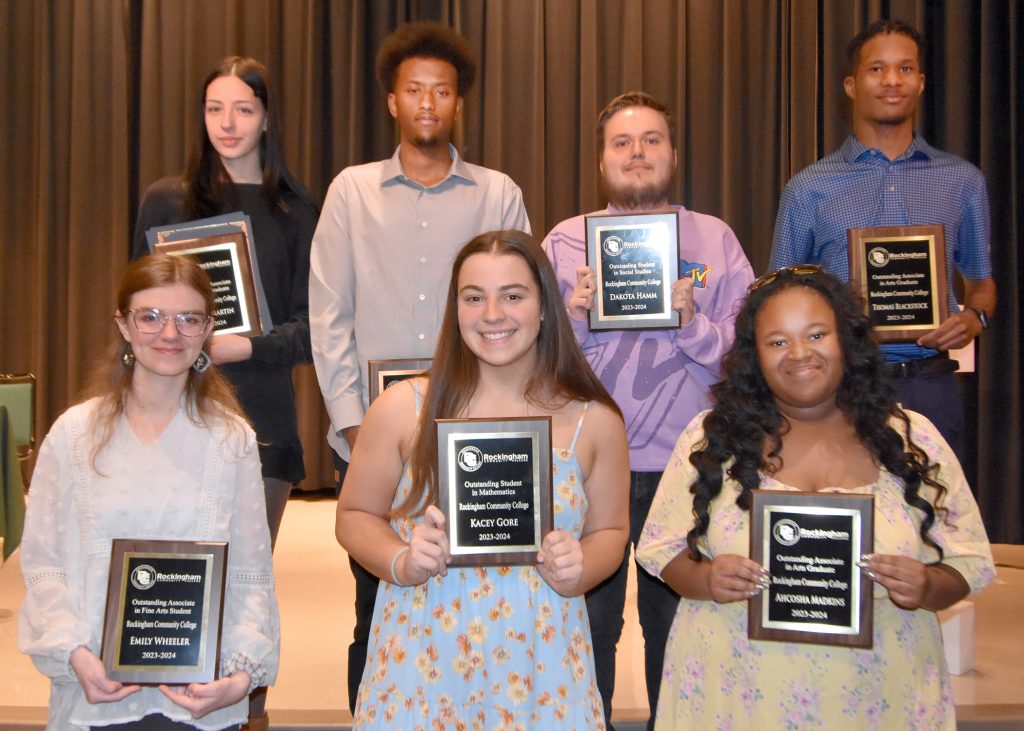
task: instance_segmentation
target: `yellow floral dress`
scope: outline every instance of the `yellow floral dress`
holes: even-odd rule
[[[724,603],[682,599],[669,636],[656,717],[656,729],[783,730],[831,729],[956,730],[955,715],[937,615],[927,610],[907,611],[895,606],[877,583],[874,587],[873,648],[861,649],[747,639],[747,602]],[[937,479],[946,486],[946,519],[937,518],[929,534],[944,550],[943,562],[960,573],[974,593],[995,577],[990,548],[980,514],[957,460],[932,424],[916,413],[909,412],[912,438],[939,467]],[[686,535],[693,525],[691,486],[697,474],[687,457],[703,437],[703,412],[683,432],[658,488],[638,548],[638,561],[655,576],[686,547]],[[874,553],[910,556],[927,564],[938,560],[938,553],[919,538],[921,512],[905,504],[901,481],[883,469],[876,483],[847,491],[874,494]],[[700,551],[708,557],[726,553],[749,555],[749,513],[734,504],[741,488],[726,475],[721,493],[710,503],[711,524]],[[762,476],[761,489],[794,490],[770,477]],[[934,491],[923,485],[920,494],[934,503]]]
[[[542,578],[533,565],[453,569],[416,587],[400,587],[383,580],[378,590],[366,664],[358,694],[354,725],[355,729],[522,731],[529,729],[604,729],[601,700],[595,681],[590,631],[584,598],[559,596]],[[583,420],[582,416],[569,449],[553,449],[553,492],[554,526],[580,538],[587,506],[581,471],[573,451]],[[394,519],[391,526],[407,542],[420,519]],[[410,487],[407,469],[396,493],[394,504],[402,503]]]

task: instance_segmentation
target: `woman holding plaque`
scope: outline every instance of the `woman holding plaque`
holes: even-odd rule
[[[247,718],[249,690],[274,681],[279,661],[279,622],[255,435],[242,417],[229,384],[211,366],[207,353],[215,296],[206,275],[191,258],[154,255],[133,262],[122,277],[114,320],[120,333],[108,359],[95,376],[94,397],[69,409],[57,420],[40,449],[27,510],[21,562],[27,589],[19,620],[19,647],[52,682],[47,729],[235,729]],[[119,596],[107,597],[112,541],[118,539],[228,542],[218,680],[181,686],[138,686],[111,679],[100,656],[106,608],[116,618]],[[186,611],[154,611],[153,620],[185,620]],[[190,645],[195,637],[159,637],[159,645]],[[207,627],[206,642],[217,643],[216,627]],[[140,623],[125,621],[123,632],[130,633]]]
[[[224,59],[204,80],[198,100],[196,142],[184,175],[160,179],[145,192],[136,225],[133,256],[137,258],[149,253],[145,232],[151,228],[240,211],[250,216],[259,274],[273,326],[267,334],[248,337],[235,334],[217,335],[211,340],[210,355],[236,391],[237,397],[257,434],[272,542],[276,539],[292,484],[304,479],[303,452],[298,432],[292,369],[298,364],[311,362],[308,304],[309,255],[318,209],[307,191],[295,180],[284,162],[278,111],[267,69],[255,59],[233,56]]]
[[[623,423],[617,407],[587,365],[572,334],[556,280],[544,252],[526,233],[507,231],[482,234],[464,246],[455,259],[438,346],[428,376],[401,382],[386,390],[368,410],[338,504],[337,536],[351,556],[382,578],[376,605],[367,664],[358,695],[355,728],[404,728],[464,725],[475,728],[604,728],[601,700],[595,684],[584,592],[608,576],[619,565],[627,534],[628,451]],[[506,419],[512,417],[551,417],[554,528],[544,536],[534,564],[451,568],[445,515],[438,506],[445,475],[439,474],[437,419]],[[466,460],[473,470],[480,460]]]
[[[716,406],[695,418],[681,436],[661,482],[639,545],[638,560],[682,595],[666,654],[657,719],[658,728],[880,728],[955,729],[955,716],[936,612],[986,585],[995,576],[990,549],[980,515],[956,458],[933,426],[920,415],[900,409],[882,372],[882,360],[861,305],[845,285],[815,267],[792,267],[754,281],[736,323],[736,342],[723,364],[726,378],[713,388]],[[755,489],[873,495],[874,551],[859,560],[866,591],[874,591],[872,648],[863,650],[833,645],[748,639],[748,600],[777,582],[749,556],[751,491]]]

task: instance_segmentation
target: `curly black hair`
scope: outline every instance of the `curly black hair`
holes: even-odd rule
[[[732,461],[727,473],[742,486],[736,505],[749,511],[752,491],[760,485],[760,472],[773,473],[781,466],[780,452],[786,424],[762,371],[756,347],[755,331],[756,317],[767,300],[790,287],[805,287],[823,296],[835,314],[844,365],[843,376],[836,397],[837,406],[849,417],[861,442],[887,471],[903,481],[905,502],[925,514],[919,531],[923,542],[943,552],[928,535],[947,489],[935,479],[938,467],[911,438],[909,418],[896,402],[893,388],[883,374],[883,360],[860,297],[837,278],[814,267],[795,267],[780,270],[755,281],[735,321],[735,344],[723,360],[724,378],[711,389],[715,404],[703,421],[704,439],[688,458],[699,474],[691,489],[696,524],[686,537],[691,555],[699,561],[698,540],[708,532],[711,502],[722,492],[723,466]],[[937,490],[935,507],[918,493],[922,482]],[[902,423],[902,436],[889,422],[894,418]]]
[[[393,91],[399,67],[404,60],[415,57],[442,59],[455,67],[457,74],[457,92],[460,97],[465,97],[472,87],[476,75],[477,63],[476,56],[468,41],[449,26],[441,23],[415,22],[402,25],[385,38],[376,58],[376,72],[378,81],[386,94]]]

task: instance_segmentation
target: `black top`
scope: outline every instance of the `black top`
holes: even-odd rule
[[[248,361],[221,366],[221,371],[233,385],[241,405],[252,423],[258,439],[263,476],[297,482],[304,478],[302,446],[298,435],[294,393],[291,372],[295,364],[312,362],[308,309],[308,284],[310,249],[318,214],[308,203],[290,191],[283,191],[281,198],[289,210],[269,209],[259,184],[235,185],[239,205],[225,208],[219,213],[241,210],[251,218],[259,272],[273,324],[272,330],[266,335],[251,337],[252,355]],[[184,222],[184,187],[180,177],[167,177],[148,187],[141,204],[135,230],[132,259],[151,253],[144,233],[150,228]]]

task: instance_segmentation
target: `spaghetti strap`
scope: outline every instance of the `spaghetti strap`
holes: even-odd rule
[[[416,379],[410,380],[410,386],[414,393],[415,405],[415,412],[418,418],[420,411],[421,406],[420,399],[420,392],[417,384]]]
[[[574,452],[577,441],[581,431],[582,427],[590,402],[585,402],[583,408],[582,412],[569,448],[570,452]]]

